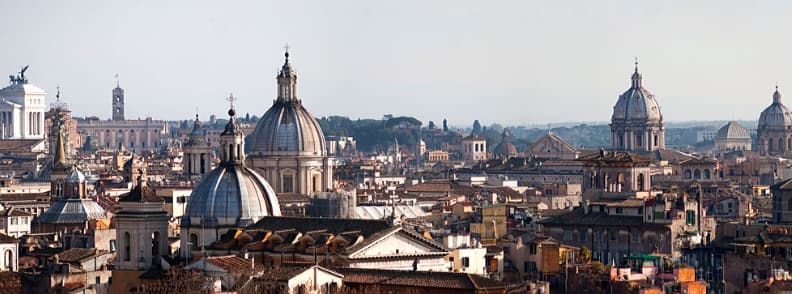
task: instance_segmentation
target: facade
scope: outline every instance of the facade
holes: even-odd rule
[[[29,83],[25,73],[28,67],[26,66],[21,70],[17,76],[10,76],[10,85],[4,88],[0,89],[0,139],[44,139],[44,124],[45,119],[44,114],[46,107],[45,101],[46,93],[43,89]]]
[[[116,149],[135,150],[136,152],[151,151],[157,150],[168,135],[168,127],[166,121],[155,120],[151,118],[144,119],[126,120],[121,121],[111,120],[101,120],[95,119],[78,121],[78,131],[82,137],[83,143],[90,138],[100,148]]]
[[[721,153],[738,150],[751,150],[752,139],[749,131],[735,121],[730,121],[729,123],[718,130],[714,139],[715,143],[715,152]]]
[[[324,135],[320,126],[316,120],[307,110],[297,95],[297,76],[289,61],[289,56],[287,51],[285,62],[277,76],[278,90],[278,95],[272,106],[259,120],[251,137],[251,143],[248,161],[250,166],[260,171],[262,175],[273,187],[277,193],[296,193],[306,195],[326,191],[333,188],[333,159],[328,155],[327,146]]]
[[[664,122],[660,107],[653,94],[643,87],[642,76],[638,71],[637,63],[636,61],[631,87],[619,97],[613,111],[611,125],[612,143],[613,149],[629,151],[652,151],[665,149]]]
[[[31,226],[33,215],[24,211],[15,209],[14,207],[0,210],[0,233],[2,233],[12,237],[17,238],[31,233]]]
[[[618,151],[608,151],[602,150],[598,153],[582,157],[578,160],[585,163],[583,178],[583,187],[584,199],[609,198],[628,198],[632,197],[643,198],[649,198],[651,189],[650,160],[632,152]]]
[[[254,170],[245,166],[244,135],[236,122],[235,112],[233,108],[228,111],[230,118],[221,137],[221,161],[218,167],[211,171],[199,182],[195,186],[187,204],[187,210],[181,221],[181,246],[183,254],[188,257],[190,253],[197,253],[202,248],[211,244],[220,238],[222,233],[229,229],[242,228],[253,224],[265,216],[281,216],[279,201],[274,191],[263,177]]]
[[[792,223],[792,179],[788,179],[771,186],[772,202],[772,217],[774,222],[777,223],[787,224]]]
[[[759,118],[757,130],[757,151],[763,156],[783,156],[788,150],[792,149],[792,114],[786,106],[781,101],[781,95],[777,86],[773,96],[773,103],[762,111]]]
[[[535,143],[528,147],[525,152],[528,155],[538,159],[548,159],[571,160],[577,159],[580,154],[580,151],[572,145],[567,142],[560,137],[552,133],[547,133],[547,134],[538,139]]]

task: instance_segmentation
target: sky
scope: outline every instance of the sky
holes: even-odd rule
[[[126,93],[126,117],[175,120],[190,119],[197,112],[205,120],[209,114],[222,115],[229,105],[225,98],[234,93],[238,112],[261,116],[277,95],[275,76],[282,63],[286,43],[298,75],[298,95],[314,116],[340,115],[355,118],[381,118],[383,114],[412,116],[439,124],[446,117],[451,125],[470,125],[475,118],[486,124],[522,125],[567,122],[607,122],[618,96],[628,88],[636,56],[647,88],[656,95],[666,121],[755,120],[769,103],[776,84],[792,98],[792,18],[788,17],[791,1],[235,1],[4,1],[0,2],[0,38],[0,77],[16,73],[23,65],[31,65],[26,75],[30,82],[46,90],[51,102],[59,84],[63,99],[76,116],[110,117],[115,73]]]

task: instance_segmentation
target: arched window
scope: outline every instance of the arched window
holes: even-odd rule
[[[123,257],[124,261],[130,261],[131,259],[131,255],[130,238],[130,234],[127,232],[125,232],[123,242],[124,240],[124,253]]]
[[[709,169],[705,169],[704,172],[704,179],[711,179],[711,173]]]
[[[694,172],[694,179],[701,179],[701,171],[699,169],[695,169]]]
[[[644,174],[638,174],[637,179],[637,185],[638,191],[644,191],[645,185],[645,181]]]
[[[687,179],[691,179],[692,177],[691,171],[688,169],[687,168],[684,172],[684,178]]]
[[[155,257],[160,255],[160,234],[158,231],[154,231],[152,235],[152,239],[151,243],[152,248],[151,249],[152,255],[152,259],[156,259],[157,258]]]
[[[13,270],[14,260],[14,255],[12,250],[9,249],[5,251],[5,266],[6,270],[12,271]]]
[[[778,141],[778,150],[776,151],[782,152],[780,151],[784,151],[784,142],[783,138],[779,138]]]

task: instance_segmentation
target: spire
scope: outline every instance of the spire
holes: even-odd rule
[[[781,95],[778,88],[778,84],[776,84],[775,89],[775,91],[773,95],[773,103],[778,104],[782,103],[781,102]]]
[[[56,95],[56,101],[59,102],[60,100],[60,88],[58,84],[56,87],[57,92]]]
[[[62,127],[58,121],[57,133],[58,133],[56,142],[54,158],[54,167],[65,168],[69,165],[66,159],[65,149],[63,136]]]
[[[642,86],[642,77],[638,70],[638,61],[636,56],[634,66],[635,64],[634,71],[634,72],[632,76],[632,88],[641,88]]]
[[[114,80],[117,86],[117,88],[120,88],[119,78],[119,74],[117,72],[114,76]]]

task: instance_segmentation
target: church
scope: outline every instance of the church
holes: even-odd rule
[[[322,129],[314,117],[304,106],[302,99],[298,98],[297,83],[297,75],[289,60],[289,53],[285,52],[285,61],[277,77],[278,92],[273,104],[259,120],[254,131],[250,137],[249,153],[247,161],[250,166],[261,172],[262,176],[271,184],[276,193],[311,195],[320,192],[324,192],[333,188],[333,158],[327,154],[327,144]]]

